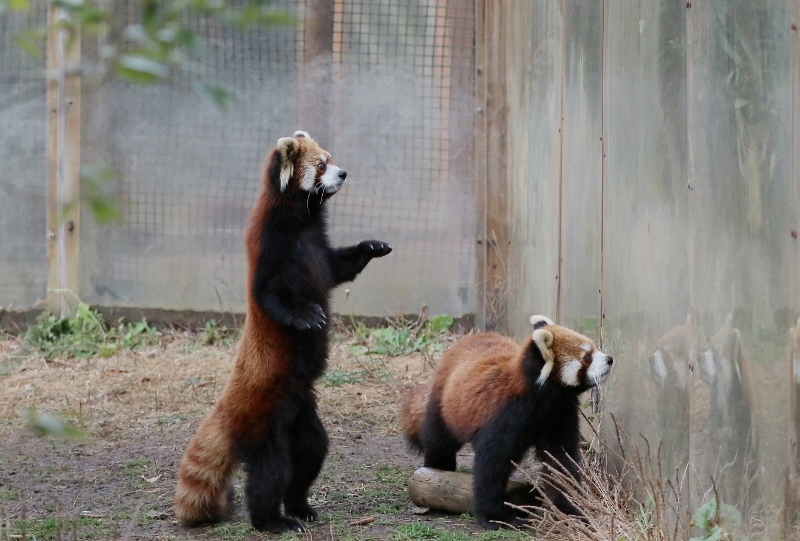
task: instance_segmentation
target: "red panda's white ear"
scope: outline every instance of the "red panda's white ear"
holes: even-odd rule
[[[543,383],[549,377],[554,365],[554,355],[551,349],[554,339],[553,333],[543,328],[539,328],[533,331],[532,338],[533,342],[539,350],[542,357],[545,363],[542,367],[538,380],[539,383]]]
[[[532,326],[536,329],[546,325],[554,325],[553,321],[545,316],[541,315],[534,315],[530,317],[530,322]]]
[[[278,140],[277,144],[277,148],[280,154],[281,159],[280,180],[280,192],[285,191],[294,173],[294,166],[299,150],[299,142],[293,137],[283,137]]]
[[[298,138],[305,138],[313,141],[308,132],[302,131],[303,130],[298,130],[294,132],[293,137]]]

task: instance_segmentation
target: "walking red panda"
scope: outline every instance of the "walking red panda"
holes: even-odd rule
[[[326,233],[326,201],[342,187],[347,173],[332,163],[331,156],[304,132],[296,131],[293,137],[282,137],[266,159],[260,194],[255,204],[245,236],[248,269],[246,318],[231,377],[211,413],[204,419],[188,446],[179,467],[174,509],[179,522],[191,526],[222,520],[229,515],[233,493],[231,475],[242,462],[247,473],[245,490],[252,526],[260,531],[304,531],[303,524],[295,519],[314,520],[318,514],[307,503],[307,492],[320,470],[327,452],[328,438],[318,415],[313,384],[324,372],[328,354],[327,322],[331,289],[356,277],[372,258],[386,256],[393,248],[381,241],[364,241],[354,246],[332,249]]]
[[[456,469],[456,453],[464,444],[471,442],[475,453],[473,472],[475,516],[482,528],[497,529],[501,524],[518,525],[522,523],[504,503],[505,488],[514,466],[529,448],[534,447],[538,459],[548,466],[568,473],[579,481],[581,457],[579,449],[579,394],[607,379],[613,361],[612,357],[598,350],[592,340],[553,322],[544,316],[532,316],[533,334],[520,345],[508,338],[495,333],[470,334],[456,342],[444,355],[432,380],[407,392],[400,403],[400,422],[404,437],[411,446],[424,453],[424,466],[451,471]],[[561,510],[569,514],[583,515],[555,486],[546,485],[543,489],[546,496]]]

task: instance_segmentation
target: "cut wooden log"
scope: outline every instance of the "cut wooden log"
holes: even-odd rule
[[[474,512],[473,479],[471,475],[464,473],[439,470],[427,467],[423,467],[416,470],[409,481],[409,491],[412,502],[418,506],[456,513]],[[506,501],[515,505],[522,506],[538,505],[535,488],[531,484],[514,481],[509,481],[507,486]]]

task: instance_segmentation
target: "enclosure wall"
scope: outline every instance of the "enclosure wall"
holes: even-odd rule
[[[622,430],[629,458],[633,447],[647,448],[663,479],[670,478],[678,506],[666,519],[688,536],[691,511],[714,497],[712,477],[722,501],[737,508],[743,518],[742,529],[755,537],[772,539],[796,535],[798,406],[796,398],[800,272],[798,144],[798,2],[791,0],[702,1],[698,2],[604,0],[600,1],[507,2],[507,33],[492,37],[508,55],[506,79],[508,85],[509,325],[519,337],[529,331],[528,316],[539,311],[556,315],[560,321],[600,338],[603,347],[615,357],[613,378],[602,390],[603,428],[609,442],[616,442],[615,421]],[[611,454],[611,468],[622,467],[621,459]]]

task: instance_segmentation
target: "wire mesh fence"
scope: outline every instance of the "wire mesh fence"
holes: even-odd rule
[[[331,203],[331,237],[336,244],[371,238],[385,239],[396,247],[392,260],[370,268],[334,301],[337,311],[379,316],[416,312],[425,304],[435,311],[460,315],[474,312],[476,214],[471,159],[473,131],[474,3],[427,0],[336,1],[330,4],[333,18],[333,38],[309,59],[307,42],[319,39],[308,16],[306,2],[274,1],[274,8],[294,12],[300,23],[242,30],[203,18],[192,22],[205,41],[205,53],[163,83],[143,86],[117,79],[84,77],[81,98],[80,163],[108,168],[116,174],[112,190],[122,218],[109,224],[97,224],[89,208],[81,210],[79,285],[74,293],[83,301],[97,306],[243,312],[245,267],[242,234],[259,187],[263,159],[278,138],[303,128],[328,149],[352,181]],[[27,27],[44,24],[45,12],[33,11],[24,16],[13,15],[2,20],[0,68],[3,108],[2,154],[12,165],[3,174],[3,222],[9,232],[0,243],[2,303],[23,309],[45,299],[45,84],[42,58],[31,58],[14,46],[14,36]],[[192,89],[205,82],[226,87],[236,97],[232,108],[222,111]],[[136,1],[114,1],[115,25],[123,27],[137,18]],[[81,55],[85,64],[98,58],[97,40],[83,39]]]

